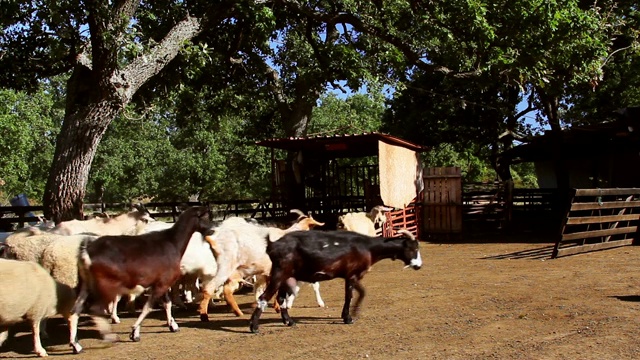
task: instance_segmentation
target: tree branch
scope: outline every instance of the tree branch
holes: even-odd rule
[[[202,30],[201,25],[201,19],[188,15],[183,20],[176,24],[158,44],[145,53],[139,56],[135,59],[121,71],[115,71],[111,78],[111,82],[120,90],[121,96],[125,96],[126,99],[130,99],[133,95],[148,79],[157,74],[176,56],[183,47],[185,42],[192,39]]]
[[[387,43],[392,45],[402,52],[409,64],[413,65],[426,72],[431,73],[440,72],[458,78],[465,78],[477,76],[482,72],[475,70],[467,72],[455,72],[447,67],[430,64],[421,60],[422,55],[413,50],[410,45],[404,40],[390,34],[384,29],[365,23],[356,15],[344,12],[338,13],[324,13],[301,6],[298,2],[289,0],[279,0],[284,6],[295,12],[302,14],[311,18],[328,24],[333,23],[345,23],[350,25],[359,32],[373,36]]]

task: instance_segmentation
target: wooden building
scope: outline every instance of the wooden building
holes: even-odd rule
[[[529,143],[515,147],[505,154],[510,158],[512,163],[527,162],[533,162],[535,166],[538,182],[540,188],[558,188],[554,167],[554,160],[561,155],[569,175],[569,187],[574,188],[627,188],[640,186],[640,106],[621,109],[619,118],[608,122],[593,125],[575,126],[563,131],[560,135],[560,149],[554,146],[554,134],[549,132],[535,138]]]
[[[289,208],[288,204],[301,204],[304,209],[315,214],[332,214],[337,215],[353,211],[368,211],[374,206],[383,204],[400,210],[412,207],[423,188],[423,183],[420,153],[427,150],[427,148],[387,134],[373,132],[360,134],[269,139],[257,142],[257,145],[271,148],[272,180],[272,202],[281,203],[283,208]],[[416,219],[414,234],[420,230]],[[291,188],[298,188],[298,192],[292,192]]]

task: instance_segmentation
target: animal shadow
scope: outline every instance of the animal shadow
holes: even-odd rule
[[[251,314],[246,314],[242,317],[236,317],[232,314],[229,314],[230,317],[226,318],[210,318],[209,322],[202,322],[198,319],[184,319],[178,323],[181,327],[190,328],[216,330],[235,333],[249,333],[249,321]],[[340,320],[332,317],[298,317],[292,316],[293,320],[298,324],[319,323],[331,323]],[[275,318],[274,316],[260,318],[260,326],[275,324],[279,324],[284,327],[286,327],[279,316]]]
[[[73,350],[69,346],[69,330],[66,322],[63,318],[56,317],[47,320],[47,333],[50,335],[48,339],[41,339],[42,344],[50,355],[57,354],[71,354]],[[30,324],[26,322],[12,326],[10,329],[10,336],[3,345],[0,352],[14,352],[23,355],[33,354],[33,338]],[[84,326],[92,327],[92,321],[88,318],[81,318],[78,330],[78,338],[83,339],[93,338],[97,339],[101,339],[100,332],[92,328],[84,329]],[[5,358],[5,356],[0,356],[0,358]]]

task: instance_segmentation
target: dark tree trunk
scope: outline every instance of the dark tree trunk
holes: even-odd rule
[[[285,174],[285,180],[287,184],[287,191],[286,200],[283,206],[293,209],[299,209],[306,211],[305,206],[304,163],[299,163],[299,154],[295,152],[289,152],[287,155],[287,170]],[[283,113],[282,119],[287,137],[298,137],[305,136],[306,134],[314,104],[301,101],[294,103],[291,110]]]
[[[61,131],[57,139],[56,148],[43,199],[45,217],[57,222],[83,217],[83,202],[92,161],[101,140],[110,123],[131,100],[138,89],[152,77],[158,74],[178,53],[185,43],[201,32],[201,19],[187,15],[171,29],[162,40],[143,54],[133,59],[125,67],[118,64],[120,32],[126,29],[119,23],[132,17],[140,2],[132,0],[114,3],[112,10],[106,2],[88,2],[88,19],[91,36],[90,56],[86,53],[77,54],[74,71],[68,82],[65,117]],[[212,19],[222,19],[234,6],[224,3]]]
[[[561,193],[568,192],[570,184],[569,177],[569,173],[567,167],[567,161],[564,155],[563,146],[562,129],[560,125],[560,120],[558,112],[559,106],[559,98],[540,89],[539,93],[543,108],[544,113],[547,117],[551,129],[553,153],[555,154],[553,161],[557,187]]]
[[[100,85],[96,82],[91,81],[90,71],[82,66],[77,66],[68,84],[67,109],[61,131],[56,142],[56,148],[43,199],[44,211],[44,216],[57,223],[68,220],[83,218],[83,201],[89,176],[91,165],[99,143],[112,120],[117,116],[119,109],[118,103],[106,91],[100,91]]]

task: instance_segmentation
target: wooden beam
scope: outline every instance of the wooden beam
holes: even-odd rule
[[[612,241],[610,242],[593,244],[578,246],[573,246],[562,248],[557,249],[557,253],[553,257],[567,256],[591,251],[601,250],[624,246],[632,244],[634,239],[623,239],[625,240]]]
[[[562,241],[600,237],[604,236],[622,234],[634,233],[638,230],[638,226],[628,226],[630,227],[625,227],[609,229],[579,232],[566,234],[562,234]]]
[[[623,208],[640,207],[640,201],[636,200],[637,201],[619,201],[601,202],[603,203],[596,202],[574,203],[571,206],[570,212],[571,211],[591,210],[608,209]]]
[[[633,194],[640,195],[640,188],[615,188],[613,189],[576,189],[576,196],[597,196],[618,195],[631,195]]]
[[[567,220],[567,225],[591,224],[600,223],[614,222],[621,221],[627,221],[640,220],[640,214],[626,214],[622,215],[614,215],[596,216],[574,217],[569,217]]]

